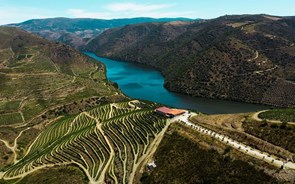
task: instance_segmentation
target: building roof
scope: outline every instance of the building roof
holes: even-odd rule
[[[159,111],[163,113],[167,114],[172,110],[170,108],[164,107],[159,107],[161,108],[157,108],[156,111]]]
[[[172,109],[168,112],[170,113],[168,114],[177,115],[181,114],[185,112],[184,110],[176,109]]]
[[[172,109],[165,107],[162,107],[158,108],[155,110],[161,112],[165,114],[177,115],[181,114],[185,112],[184,110],[176,109]]]

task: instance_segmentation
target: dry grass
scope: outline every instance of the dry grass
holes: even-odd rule
[[[219,115],[200,115],[193,117],[193,120],[199,122],[207,124],[211,126],[216,126],[222,128],[232,129],[234,130],[243,131],[242,124],[242,123],[245,119],[245,115],[247,114],[221,114]]]

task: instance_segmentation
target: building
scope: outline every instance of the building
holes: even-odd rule
[[[163,116],[170,117],[168,118],[172,118],[174,117],[185,113],[185,110],[177,109],[173,109],[166,107],[161,107],[156,109],[155,108],[155,112]]]
[[[151,170],[152,170],[152,169],[157,167],[154,160],[152,162],[147,164],[148,169]]]

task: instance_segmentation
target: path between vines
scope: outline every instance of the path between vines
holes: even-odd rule
[[[165,126],[162,130],[155,138],[151,144],[148,150],[138,161],[133,168],[133,170],[130,176],[129,177],[129,183],[132,184],[136,173],[140,165],[141,166],[147,164],[152,158],[154,154],[162,140],[168,128],[172,122],[173,121],[168,120]]]
[[[164,128],[158,133],[153,141],[148,148],[147,152],[141,156],[137,162],[133,166],[132,172],[128,179],[128,183],[133,183],[135,177],[137,173],[142,171],[143,167],[141,166],[145,165],[152,160],[153,157],[167,130],[171,123],[176,122],[181,122],[193,129],[194,129],[202,133],[217,139],[226,144],[238,150],[243,153],[264,161],[270,164],[278,167],[282,166],[288,169],[295,169],[295,163],[281,160],[281,159],[271,156],[267,153],[262,152],[259,150],[250,147],[234,140],[224,135],[190,122],[189,118],[198,114],[190,113],[186,112],[185,114],[168,120]],[[98,118],[91,116],[88,112],[84,112],[79,115],[83,114],[96,121],[96,126],[97,130],[101,132],[104,137],[107,144],[110,150],[110,156],[100,176],[97,181],[91,177],[87,170],[82,166],[77,163],[76,164],[83,169],[89,179],[91,184],[98,183],[104,183],[106,173],[114,159],[115,155],[115,152],[110,141],[108,137],[105,133],[102,128],[102,124]],[[28,128],[21,131],[14,141],[14,145],[12,147],[7,141],[0,139],[5,145],[9,149],[13,152],[14,156],[14,163],[18,163],[17,156],[17,139],[21,136],[23,132],[31,128]],[[44,168],[59,165],[64,165],[72,163],[76,163],[73,160],[72,162],[60,164],[54,164],[52,165],[48,164],[33,168],[33,169],[28,172],[22,174],[15,177],[15,178],[19,178],[36,171]],[[253,114],[252,118],[257,121],[263,121],[259,118],[259,114],[268,110],[263,110],[265,111],[260,111]],[[114,104],[111,104],[111,109],[109,113],[110,118],[113,112],[112,110]],[[277,123],[281,123],[281,121],[269,120],[271,122]],[[2,178],[4,173],[0,171],[0,178]],[[295,124],[293,121],[289,123]],[[9,179],[15,179],[13,177]],[[139,171],[139,167],[141,170]]]

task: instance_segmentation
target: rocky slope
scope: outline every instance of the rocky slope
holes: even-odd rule
[[[265,104],[284,107],[295,107],[295,101],[295,21],[295,17],[277,17],[266,15],[241,15],[239,16],[225,16],[210,20],[194,22],[150,23],[132,25],[108,30],[87,44],[86,50],[94,52],[100,56],[127,61],[147,64],[158,68],[165,76],[165,85],[169,90],[189,95],[230,100]]]
[[[98,35],[107,29],[111,28],[120,27],[129,24],[133,24],[147,22],[168,22],[178,20],[190,20],[185,18],[162,18],[158,19],[148,18],[142,18],[120,19],[104,20],[100,19],[80,18],[75,19],[65,18],[51,18],[47,19],[35,19],[16,24],[12,24],[8,25],[18,27],[38,35],[46,39],[50,40],[59,41],[72,46],[76,48],[82,46],[90,40]]]

